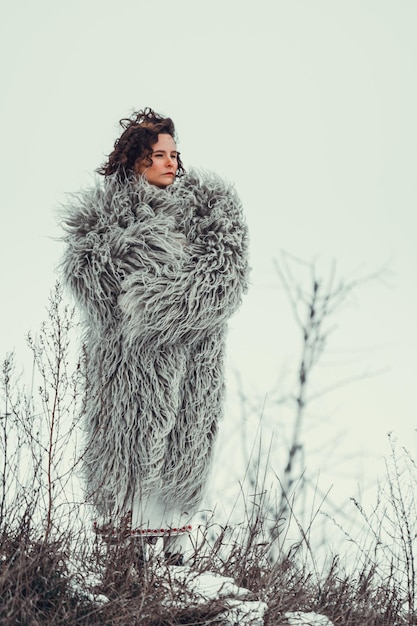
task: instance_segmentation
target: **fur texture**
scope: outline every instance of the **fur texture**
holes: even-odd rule
[[[72,196],[64,209],[64,223],[66,247],[62,263],[63,278],[83,310],[86,325],[85,340],[88,355],[87,376],[85,475],[89,493],[100,512],[107,515],[128,509],[132,499],[152,494],[189,512],[195,511],[200,501],[210,466],[218,422],[222,414],[224,385],[223,364],[226,322],[239,305],[248,280],[248,239],[240,202],[233,187],[215,176],[191,172],[164,191],[142,180],[120,184],[113,175],[93,188]]]

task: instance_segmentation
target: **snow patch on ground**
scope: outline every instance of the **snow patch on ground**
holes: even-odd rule
[[[183,567],[168,567],[169,573],[169,584],[175,583],[182,588],[186,588],[193,595],[193,600],[203,604],[215,599],[225,599],[226,610],[222,614],[222,618],[231,626],[239,625],[264,626],[264,615],[267,609],[266,602],[248,599],[253,595],[249,590],[237,586],[232,578],[226,577],[210,572],[197,573],[187,566]]]
[[[314,612],[287,612],[285,616],[290,626],[334,626],[333,624],[326,616],[318,614]]]
[[[152,573],[159,579],[159,583],[165,586],[167,591],[167,605],[172,605],[184,607],[192,603],[204,604],[217,599],[223,600],[226,607],[221,616],[226,626],[263,626],[265,614],[268,608],[265,602],[254,599],[253,594],[250,590],[238,586],[232,578],[223,576],[209,571],[199,572],[187,566],[176,566],[158,565]],[[286,612],[285,617],[289,626],[335,626],[326,616],[312,612]],[[98,604],[104,604],[110,600],[106,595],[91,591],[100,584],[98,576],[90,574],[89,580],[84,579],[83,594],[91,600]]]

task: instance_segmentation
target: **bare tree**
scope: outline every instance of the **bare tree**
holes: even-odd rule
[[[337,276],[335,263],[324,273],[319,271],[316,263],[308,263],[284,252],[273,262],[276,272],[291,308],[293,318],[298,328],[300,341],[293,378],[284,385],[278,383],[275,389],[265,397],[257,400],[247,394],[238,374],[237,378],[242,430],[242,449],[245,455],[246,471],[244,479],[253,507],[252,515],[262,509],[265,540],[278,546],[273,549],[274,558],[282,558],[281,548],[289,526],[297,527],[301,541],[306,544],[312,523],[324,501],[337,513],[340,506],[332,502],[328,488],[322,490],[315,475],[308,470],[309,460],[306,445],[306,433],[309,427],[311,408],[315,402],[339,388],[377,374],[363,372],[335,380],[322,387],[318,385],[318,369],[323,356],[328,348],[328,339],[337,327],[336,322],[337,313],[352,299],[361,286],[382,277],[383,271],[348,280]],[[251,416],[265,412],[266,416],[259,423],[257,436],[248,430]],[[326,444],[326,435],[323,427],[323,448]],[[315,511],[307,504],[314,501]],[[271,405],[275,414],[269,414]],[[279,487],[270,488],[273,483]]]

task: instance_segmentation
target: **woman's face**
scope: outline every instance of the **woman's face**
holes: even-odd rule
[[[178,162],[176,145],[172,136],[164,133],[158,135],[158,140],[152,147],[152,152],[150,156],[153,164],[150,165],[143,159],[135,163],[135,170],[136,174],[144,176],[149,183],[161,188],[165,188],[173,183],[178,167]]]

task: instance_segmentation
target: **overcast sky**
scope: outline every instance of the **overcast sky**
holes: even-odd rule
[[[23,364],[25,333],[39,326],[62,250],[55,212],[67,193],[90,183],[92,173],[110,151],[119,132],[117,120],[146,105],[175,119],[184,163],[214,170],[234,182],[242,198],[251,233],[252,288],[239,314],[232,320],[229,347],[229,367],[239,369],[246,391],[265,399],[267,411],[279,421],[279,413],[268,402],[276,381],[292,375],[300,347],[297,328],[273,265],[281,250],[315,264],[324,277],[334,261],[339,277],[354,278],[385,268],[384,278],[361,287],[334,321],[338,328],[332,334],[317,384],[322,386],[353,375],[363,379],[330,395],[316,408],[314,428],[308,433],[320,466],[320,442],[344,433],[344,454],[355,456],[360,450],[369,458],[385,453],[387,432],[394,429],[408,447],[415,451],[417,307],[416,286],[417,112],[417,2],[413,0],[211,0],[205,3],[194,0],[120,0],[116,2],[93,0],[18,0],[3,8],[0,29],[1,64],[0,135],[2,225],[0,230],[1,298],[0,353],[15,348]]]

